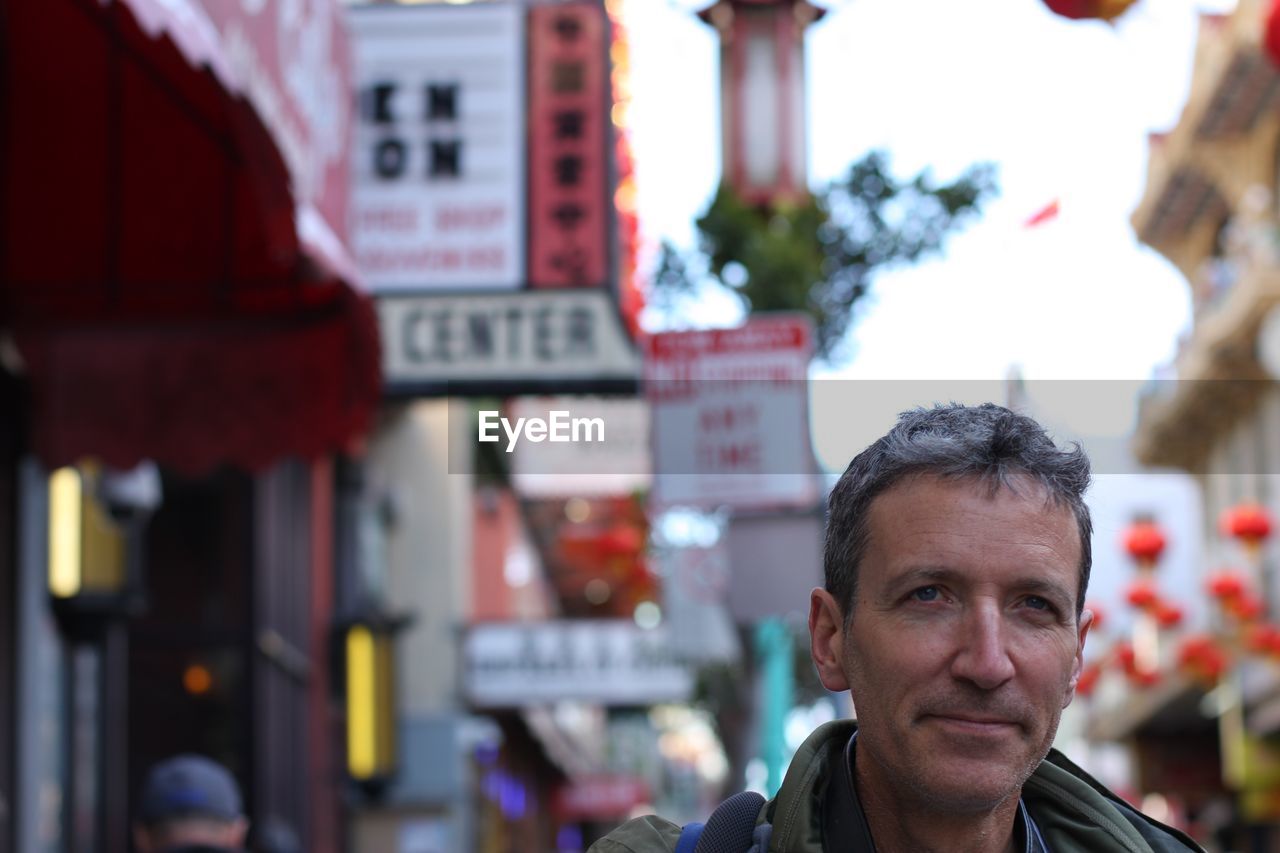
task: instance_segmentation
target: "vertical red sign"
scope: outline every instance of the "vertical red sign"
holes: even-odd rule
[[[529,280],[535,288],[602,286],[607,281],[609,252],[606,144],[608,98],[607,37],[604,9],[592,2],[531,7],[529,14]]]

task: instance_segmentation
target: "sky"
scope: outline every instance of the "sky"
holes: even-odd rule
[[[943,258],[880,275],[870,298],[858,307],[849,363],[819,375],[869,379],[1000,380],[1015,364],[1027,379],[1145,379],[1171,358],[1191,319],[1187,283],[1170,262],[1137,241],[1128,220],[1141,197],[1146,178],[1148,133],[1173,127],[1186,100],[1199,11],[1230,12],[1235,0],[1139,0],[1115,25],[1057,17],[1038,0],[911,0],[848,0],[826,3],[828,15],[810,28],[807,43],[810,184],[832,181],[871,148],[885,148],[900,177],[930,166],[939,179],[951,179],[972,162],[991,161],[998,165],[1001,195],[988,205],[983,219],[952,238]],[[625,11],[631,41],[633,142],[642,233],[651,246],[664,239],[691,246],[694,220],[705,208],[720,176],[716,37],[691,12],[708,4],[692,0],[628,0]],[[1057,198],[1061,215],[1037,229],[1024,228],[1025,219]],[[710,303],[700,319],[714,325],[734,316],[729,305]]]
[[[1036,415],[1057,434],[1083,438],[1100,475],[1091,494],[1098,526],[1094,595],[1116,603],[1130,570],[1116,543],[1135,511],[1153,511],[1173,530],[1169,582],[1190,588],[1198,546],[1195,489],[1177,476],[1138,482],[1127,449],[1139,385],[1170,361],[1191,320],[1188,284],[1172,264],[1137,241],[1129,221],[1146,185],[1148,134],[1173,128],[1187,97],[1200,12],[1230,12],[1235,0],[1139,0],[1113,25],[1058,18],[1038,0],[845,0],[827,3],[827,16],[810,29],[807,44],[810,184],[826,184],[872,148],[887,148],[901,177],[929,167],[944,181],[978,160],[997,163],[1001,193],[979,221],[951,239],[944,257],[879,276],[853,327],[852,358],[839,368],[815,371],[815,378],[934,381],[858,383],[855,394],[838,382],[812,396],[815,449],[828,470],[840,470],[851,455],[888,429],[897,411],[933,399],[1001,399],[1009,368],[1017,366],[1037,399]],[[704,210],[720,177],[716,37],[689,11],[708,5],[694,0],[626,0],[632,67],[632,128],[642,233],[652,246],[662,239],[692,246],[693,220]],[[1047,224],[1028,230],[1023,222],[1056,198],[1062,213]],[[734,320],[731,306],[708,304],[699,320],[711,325]]]
[[[945,181],[979,160],[997,164],[1001,191],[980,220],[952,238],[942,258],[880,275],[858,312],[848,364],[813,371],[813,378],[900,381],[814,382],[809,415],[815,453],[827,471],[840,471],[852,455],[889,429],[900,410],[937,400],[1003,400],[1005,378],[1015,365],[1026,379],[1033,414],[1059,439],[1081,439],[1094,461],[1095,566],[1089,599],[1108,611],[1114,637],[1126,632],[1129,612],[1121,597],[1133,569],[1118,543],[1136,512],[1153,513],[1171,536],[1161,581],[1196,624],[1204,618],[1204,599],[1195,595],[1201,555],[1198,491],[1183,474],[1138,474],[1129,449],[1141,383],[1170,362],[1192,319],[1188,283],[1171,263],[1136,240],[1129,219],[1145,191],[1148,134],[1173,128],[1187,97],[1200,12],[1229,12],[1235,0],[1138,0],[1115,25],[1058,18],[1038,0],[843,0],[810,29],[807,44],[810,185],[817,186],[836,178],[869,150],[884,147],[900,177],[930,167]],[[707,5],[693,0],[625,0],[632,61],[632,129],[642,234],[652,247],[664,238],[691,247],[695,218],[705,209],[720,178],[716,38],[690,11]],[[698,320],[711,326],[734,322],[737,313],[729,301],[707,304]],[[1030,230],[1024,221],[1056,199],[1061,215]],[[1100,634],[1094,651],[1108,645]]]

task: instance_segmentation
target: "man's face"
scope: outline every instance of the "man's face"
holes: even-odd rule
[[[858,778],[886,788],[885,795],[958,813],[989,810],[1017,793],[1051,746],[1062,710],[1071,700],[1082,663],[1083,644],[1092,614],[1075,619],[1081,549],[1077,524],[1070,510],[1047,502],[1043,488],[1025,479],[992,495],[985,483],[920,476],[898,483],[873,501],[869,515],[869,543],[859,567],[857,597],[847,629],[822,615],[836,606],[824,590],[815,590],[810,615],[815,660],[828,689],[851,689],[858,718]]]
[[[171,848],[196,845],[232,851],[241,849],[248,831],[248,822],[244,817],[230,821],[208,818],[193,817],[176,820],[154,827],[134,825],[134,844],[141,853],[160,853]]]

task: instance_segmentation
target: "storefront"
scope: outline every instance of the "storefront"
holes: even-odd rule
[[[336,0],[287,3],[130,0],[51,0],[7,5],[0,17],[0,172],[0,628],[0,730],[11,748],[0,748],[0,851],[126,850],[132,792],[149,762],[177,751],[202,751],[229,764],[244,788],[250,818],[283,820],[311,851],[342,850],[340,721],[328,652],[338,601],[334,458],[357,451],[381,394],[377,321],[346,252],[351,84],[347,37]],[[109,589],[50,575],[62,547],[52,532],[74,517],[75,568],[109,567]]]

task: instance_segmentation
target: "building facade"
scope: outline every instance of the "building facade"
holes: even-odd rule
[[[346,249],[350,67],[347,37],[336,2],[320,0],[292,4],[57,0],[6,5],[0,33],[5,140],[0,162],[0,485],[0,718],[0,851],[127,851],[136,789],[149,763],[177,752],[202,752],[228,765],[243,789],[249,819],[285,823],[311,851],[344,850],[341,706],[329,652],[339,589],[336,467],[368,428],[380,394],[379,329]]]
[[[1273,621],[1278,614],[1276,549],[1266,543],[1244,547],[1219,527],[1225,513],[1242,504],[1259,505],[1273,514],[1280,502],[1280,396],[1274,383],[1275,307],[1280,300],[1280,220],[1277,216],[1280,140],[1280,77],[1265,45],[1273,4],[1242,0],[1230,15],[1203,15],[1190,93],[1180,120],[1170,132],[1151,136],[1148,184],[1132,221],[1139,238],[1169,259],[1186,276],[1193,303],[1193,324],[1181,342],[1171,376],[1153,381],[1143,396],[1135,450],[1147,465],[1179,468],[1196,476],[1203,498],[1202,581],[1225,566],[1241,569],[1260,597],[1261,611],[1251,623]],[[1208,628],[1230,652],[1232,661],[1208,701],[1171,686],[1159,691],[1128,729],[1148,736],[1142,766],[1158,780],[1168,779],[1182,760],[1169,745],[1196,740],[1221,763],[1215,773],[1191,772],[1200,788],[1220,787],[1230,805],[1211,828],[1218,843],[1250,849],[1271,849],[1276,842],[1278,777],[1266,768],[1274,761],[1277,718],[1274,695],[1280,685],[1263,656],[1250,650],[1232,616],[1219,611]],[[1181,590],[1183,595],[1203,595],[1199,590]],[[1213,702],[1231,694],[1232,702]]]

